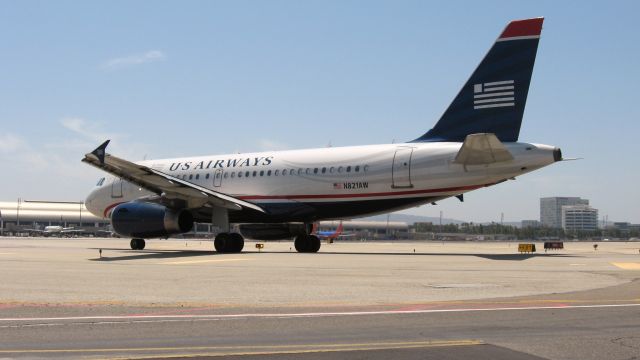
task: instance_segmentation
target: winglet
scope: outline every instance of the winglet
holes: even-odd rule
[[[104,160],[106,152],[106,150],[105,152],[107,146],[110,142],[110,140],[106,140],[106,141],[90,153],[97,157],[100,163],[100,164],[104,164]]]

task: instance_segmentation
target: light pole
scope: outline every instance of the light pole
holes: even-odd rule
[[[16,215],[17,219],[17,225],[18,227],[20,226],[19,209],[20,211],[21,198],[18,198],[17,205],[17,211]]]

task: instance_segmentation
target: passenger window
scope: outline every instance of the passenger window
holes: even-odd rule
[[[268,169],[267,176],[271,176],[272,171],[270,169],[269,171]]]
[[[366,172],[369,170],[369,165],[365,165],[363,168],[363,171]]]
[[[257,171],[253,171],[253,177],[256,177],[257,173]]]
[[[208,172],[205,177],[207,179],[211,178],[210,177],[210,175]]]
[[[228,179],[228,173],[225,172],[223,177],[226,179],[227,177]]]
[[[232,172],[230,177],[233,178],[235,177],[235,172]]]
[[[325,174],[326,172],[326,167],[323,167],[322,170],[322,174]]]
[[[306,169],[305,173],[308,174],[312,173],[311,172],[311,169],[310,168],[306,168]]]
[[[297,172],[299,174],[297,175],[302,175],[302,170],[300,167]]]
[[[294,169],[290,169],[290,170],[289,174],[292,175],[294,175]]]
[[[261,177],[264,176],[264,170],[262,170],[261,169],[260,174]]]
[[[343,168],[344,167],[340,166],[338,168],[338,173],[342,173],[343,172]]]
[[[195,179],[198,180],[199,178],[199,174],[196,174]]]
[[[314,174],[316,174],[318,173],[318,168],[314,168],[314,172],[313,170]]]
[[[329,173],[334,173],[335,169],[334,167],[330,167],[329,171],[331,172]]]
[[[242,176],[242,172],[238,172],[238,178],[241,178]]]
[[[279,174],[279,170],[275,170],[275,176],[278,176]],[[284,175],[284,172],[283,173]]]
[[[351,172],[351,166],[347,166],[346,170],[347,172]]]
[[[355,166],[355,170],[354,168],[355,172],[359,172],[360,168],[360,166]]]
[[[220,172],[216,173],[216,178],[219,179],[220,179],[221,174],[219,173]]]
[[[249,177],[250,176],[250,172],[248,171],[245,172],[245,177]]]
[[[193,179],[193,175],[191,173],[189,176],[189,180],[192,180]]]

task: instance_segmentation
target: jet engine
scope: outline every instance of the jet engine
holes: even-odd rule
[[[114,231],[120,235],[128,237],[139,238],[143,238],[166,237],[173,234],[184,233],[190,231],[193,227],[194,220],[192,214],[187,210],[177,210],[171,209],[159,204],[144,202],[128,202],[119,205],[114,208],[111,214],[111,222]]]
[[[307,230],[304,224],[300,223],[278,223],[274,224],[243,224],[239,225],[239,229],[243,236],[251,239],[260,240],[277,240],[290,239],[296,236],[307,234]]]

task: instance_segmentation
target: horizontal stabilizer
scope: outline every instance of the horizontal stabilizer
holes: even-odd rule
[[[493,133],[480,133],[467,135],[461,148],[455,158],[454,163],[465,165],[482,165],[506,161],[513,160],[513,156]]]

